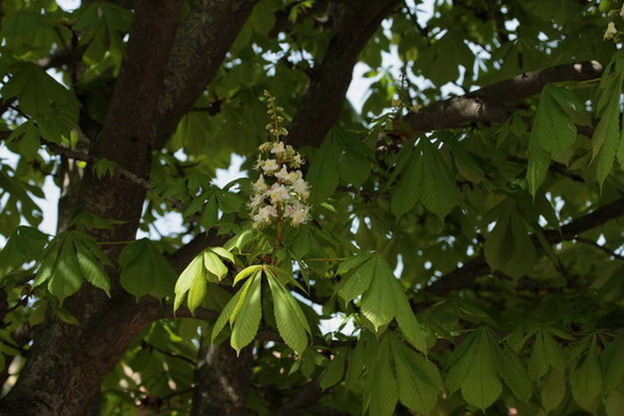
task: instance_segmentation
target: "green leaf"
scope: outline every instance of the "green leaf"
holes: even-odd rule
[[[529,359],[528,368],[529,374],[533,380],[538,380],[548,371],[549,367],[552,367],[562,371],[566,368],[566,361],[561,350],[561,347],[554,341],[550,335],[541,330],[536,333],[535,341],[532,353]]]
[[[62,303],[65,298],[77,292],[80,288],[83,282],[82,273],[77,258],[76,254],[70,242],[63,241],[56,260],[54,264],[54,269],[48,283],[48,289],[52,295],[56,296]]]
[[[204,253],[204,265],[207,270],[218,278],[218,281],[220,281],[228,274],[228,269],[223,262],[215,253],[210,250],[206,250]]]
[[[203,253],[199,253],[184,270],[179,277],[175,286],[174,293],[175,291],[174,311],[179,308],[187,292],[193,291],[193,298],[189,298],[187,302],[190,312],[193,313],[196,308],[200,306],[203,298],[198,298],[203,292],[205,295],[205,289],[201,288],[206,286],[208,282],[208,277],[206,268],[204,266]]]
[[[231,263],[235,263],[235,259],[233,254],[229,251],[225,249],[222,247],[211,247],[209,250],[221,257],[231,262]]]
[[[502,391],[502,385],[497,372],[496,359],[499,353],[494,340],[487,330],[478,330],[461,344],[468,343],[464,348],[458,348],[449,363],[450,369],[447,379],[447,386],[451,393],[460,386],[463,397],[468,403],[484,410],[497,400]]]
[[[8,240],[0,253],[0,278],[4,277],[22,264],[28,261],[33,260],[40,256],[47,242],[48,236],[34,228],[23,226],[19,226]]]
[[[397,219],[401,217],[413,208],[420,201],[422,194],[422,186],[420,185],[425,174],[423,171],[423,165],[416,156],[411,155],[406,163],[405,173],[402,175],[397,187],[392,197],[391,204],[391,211]]]
[[[560,154],[566,151],[575,142],[577,135],[576,125],[572,119],[566,112],[564,107],[570,100],[568,91],[564,88],[558,87],[553,84],[547,84],[544,89],[536,112],[535,120],[531,132],[530,140],[544,150],[553,154]]]
[[[33,64],[24,62],[16,65],[13,76],[10,79],[2,88],[2,95],[5,100],[12,97],[19,97],[19,107],[25,112],[30,115],[42,117],[47,114],[51,114],[56,107],[62,107],[64,112],[70,115],[74,123],[77,122],[79,104],[75,96],[42,69]]]
[[[602,388],[603,380],[598,357],[595,336],[589,347],[585,356],[580,363],[572,373],[570,379],[570,384],[573,398],[578,405],[587,410],[591,411],[595,411],[598,405],[598,402]]]
[[[409,342],[417,349],[422,352],[427,352],[427,339],[425,330],[416,318],[407,298],[400,284],[397,280],[392,286],[394,293],[393,297],[396,303],[396,320],[402,333]]]
[[[555,409],[561,405],[565,396],[566,388],[566,381],[564,373],[554,368],[551,368],[548,376],[541,390],[541,402],[544,409],[548,412]]]
[[[499,215],[495,226],[488,236],[484,248],[485,257],[488,263],[493,270],[499,270],[516,279],[525,275],[530,272],[534,264],[536,257],[535,248],[523,219],[519,212],[515,209],[511,203],[506,203]]]
[[[510,348],[506,348],[503,350],[499,350],[499,356],[497,360],[497,369],[500,377],[509,388],[510,391],[520,400],[524,403],[528,403],[531,399],[533,387],[526,368],[518,356]]]
[[[617,386],[617,388],[607,395],[604,401],[606,410],[608,416],[619,416],[624,414],[624,381]]]
[[[536,136],[532,135],[529,141],[529,150],[528,148],[529,158],[526,177],[529,187],[529,191],[532,196],[536,195],[538,189],[541,185],[546,177],[549,167],[551,158],[549,153],[541,147]]]
[[[120,282],[125,291],[133,295],[138,299],[143,296],[149,294],[160,298],[171,292],[172,287],[175,280],[175,273],[169,262],[160,252],[154,243],[147,238],[143,238],[125,246],[120,255],[118,260],[121,267]],[[178,301],[178,295],[175,300]]]
[[[264,269],[264,265],[253,265],[245,268],[238,273],[235,277],[233,283],[234,286],[239,282],[245,279],[251,275],[256,273]]]
[[[250,281],[249,295],[242,301],[244,302],[233,326],[231,338],[231,345],[238,353],[255,338],[259,325],[262,314],[261,311],[261,275],[257,274]]]
[[[368,411],[368,414],[372,416],[391,416],[398,400],[398,386],[397,381],[391,367],[389,346],[387,340],[383,339],[374,359],[374,366],[371,373],[367,378],[368,382],[365,400],[365,407]]]
[[[238,304],[241,302],[242,296],[244,292],[245,286],[249,284],[251,281],[250,279],[228,302],[215,322],[212,332],[211,338],[211,342],[214,343],[214,341],[223,329],[231,317]]]
[[[308,343],[306,332],[310,332],[307,322],[300,307],[279,280],[270,274],[267,275],[274,305],[274,314],[277,326],[281,337],[287,345],[301,356],[303,352],[307,347]]]
[[[360,305],[362,313],[368,320],[372,322],[376,331],[382,326],[388,324],[396,314],[396,308],[395,291],[393,287],[395,277],[386,262],[377,255],[371,261],[372,267],[367,269],[365,264],[355,273],[369,271],[372,277],[369,288],[362,294]]]
[[[598,182],[601,187],[612,168],[618,146],[618,142],[620,138],[620,128],[619,124],[620,108],[620,95],[616,93],[608,104],[592,137],[592,150],[593,157],[597,162],[596,169],[596,174]]]
[[[624,354],[621,353],[624,351],[624,337],[618,337],[609,343],[601,355],[602,367],[604,378],[604,392],[609,393],[621,383],[624,378]]]
[[[423,152],[422,161],[423,165],[422,169],[423,177],[419,183],[422,187],[421,200],[425,207],[443,220],[455,206],[459,205],[461,198],[453,176],[445,161],[441,157],[438,150],[431,145],[428,140],[423,140]]]
[[[347,303],[361,295],[369,288],[375,271],[375,263],[372,259],[366,261],[349,276],[347,277],[344,285],[340,288],[338,293]]]
[[[309,201],[313,204],[319,204],[325,201],[333,194],[337,187],[339,182],[339,173],[336,161],[340,159],[342,151],[338,144],[334,131],[332,130],[324,140],[311,162],[306,178],[311,186],[311,193]]]
[[[424,414],[428,414],[432,411],[438,400],[439,392],[442,386],[442,381],[437,367],[432,363],[420,355],[414,352],[397,342],[392,344],[398,385],[399,400],[406,406],[412,410]]]
[[[335,352],[334,356],[325,370],[319,381],[320,387],[324,390],[328,388],[333,386],[342,380],[345,370],[345,364],[346,356],[343,350],[339,350]]]

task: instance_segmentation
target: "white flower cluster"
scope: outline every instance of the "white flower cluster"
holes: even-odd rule
[[[613,40],[617,42],[618,36],[620,33],[616,27],[615,22],[610,21],[604,34],[603,39],[606,40]],[[607,14],[611,17],[615,17],[617,15],[624,20],[624,5],[622,8],[618,10],[616,9],[612,10]]]
[[[303,163],[301,156],[289,145],[284,145],[282,141],[264,142],[260,147],[261,154],[254,168],[261,172],[259,178],[253,185],[253,194],[248,205],[251,209],[251,216],[254,224],[254,228],[259,229],[268,225],[275,220],[288,219],[291,225],[296,226],[307,222],[310,206],[305,203],[310,195],[308,183],[303,179],[302,172],[298,169]],[[268,154],[268,158],[262,158],[263,154]]]

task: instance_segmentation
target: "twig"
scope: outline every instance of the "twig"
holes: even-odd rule
[[[589,245],[619,260],[620,260],[624,261],[624,255],[619,254],[613,251],[607,247],[600,245],[596,242],[586,238],[580,237],[575,237],[573,240],[581,243]]]
[[[168,356],[185,361],[190,364],[194,366],[196,365],[195,360],[180,354],[163,349],[152,344],[146,341],[142,341],[141,346],[149,351],[156,351]]]

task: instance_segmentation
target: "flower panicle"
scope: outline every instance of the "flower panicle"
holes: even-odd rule
[[[257,180],[252,186],[253,192],[247,205],[250,209],[254,228],[259,229],[265,228],[274,222],[280,224],[285,221],[295,227],[308,221],[309,217],[310,207],[307,203],[310,193],[309,185],[305,180],[300,169],[305,162],[301,156],[292,146],[284,144],[280,137],[288,135],[288,131],[280,125],[285,118],[281,115],[284,110],[277,105],[275,97],[265,91],[268,105],[268,113],[272,120],[267,126],[267,131],[273,140],[262,143],[259,147],[259,155],[258,160],[254,167],[260,174]]]

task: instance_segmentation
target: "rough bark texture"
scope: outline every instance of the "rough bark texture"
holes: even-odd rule
[[[416,113],[412,113],[405,117],[406,122],[413,131],[426,131],[449,128],[457,128],[473,122],[505,122],[516,110],[503,104],[519,101],[537,94],[542,90],[547,83],[566,81],[580,81],[598,78],[602,75],[603,66],[596,61],[586,62],[562,65],[522,74],[515,77],[480,89],[465,95],[448,99],[426,107]]]
[[[130,343],[154,318],[147,313],[138,313],[136,303],[130,296],[121,294],[118,288],[113,299],[109,299],[100,291],[86,284],[80,292],[66,301],[66,307],[80,321],[81,325],[69,325],[50,314],[46,322],[37,328],[27,363],[14,387],[0,405],[0,410],[6,415],[34,416],[57,415],[83,415],[94,397],[105,374],[112,369]],[[159,91],[161,91],[166,66],[182,6],[181,0],[147,0],[138,3],[127,52],[111,103],[106,123],[92,150],[93,155],[111,160],[139,176],[144,176],[149,169],[150,151],[149,144],[155,133],[153,128]],[[100,180],[87,173],[84,182],[82,205],[87,211],[109,218],[124,220],[122,225],[97,234],[96,238],[103,240],[126,240],[134,238],[145,194],[145,189],[119,176]],[[107,253],[113,260],[118,253],[116,248]]]
[[[326,53],[319,65],[315,67],[308,87],[294,119],[289,128],[292,145],[297,146],[318,146],[329,131],[340,119],[344,105],[346,92],[350,83],[354,65],[366,43],[378,28],[381,22],[400,2],[396,0],[355,0],[353,1],[335,2],[335,25],[335,32],[331,40]]]
[[[252,355],[251,348],[242,349],[240,356],[237,357],[236,353],[226,342],[219,345],[207,345],[201,353],[202,357],[198,364],[195,377],[198,386],[194,391],[191,416],[241,416],[247,414],[247,405],[246,396],[251,374]]]
[[[191,0],[189,13],[178,32],[165,79],[165,88],[159,103],[158,136],[155,142],[155,147],[162,147],[182,116],[187,113],[216,73],[224,58],[258,0]]]

